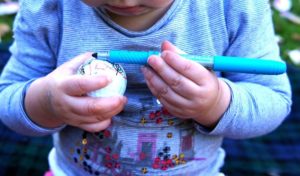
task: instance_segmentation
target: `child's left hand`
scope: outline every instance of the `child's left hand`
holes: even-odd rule
[[[230,90],[227,84],[216,76],[213,72],[207,69],[201,65],[193,61],[185,59],[178,54],[181,51],[169,42],[164,42],[162,45],[162,52],[161,56],[149,56],[148,63],[152,68],[143,67],[142,71],[143,71],[148,86],[151,91],[168,111],[173,115],[183,119],[193,119],[199,123],[207,127],[214,127],[217,123],[222,115],[226,110],[229,105],[231,95]]]

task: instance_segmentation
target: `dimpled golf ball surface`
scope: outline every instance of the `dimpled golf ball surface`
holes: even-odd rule
[[[123,95],[126,89],[127,81],[126,74],[123,68],[118,64],[113,64],[106,61],[94,59],[91,59],[85,63],[79,68],[78,73],[78,74],[85,75],[106,75],[112,79],[112,81],[106,86],[98,90],[90,92],[86,95],[93,97],[108,97],[120,95]]]

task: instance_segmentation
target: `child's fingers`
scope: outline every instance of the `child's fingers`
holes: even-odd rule
[[[153,68],[154,72],[153,72],[149,69],[144,69],[144,74],[146,79],[150,81],[152,85],[156,87],[157,90],[163,90],[169,88],[173,90],[178,94],[188,99],[194,98],[192,97],[199,92],[199,85],[185,76],[184,74],[180,73],[179,73],[167,64],[164,60],[157,56],[150,56],[148,60],[149,65]],[[157,73],[157,77],[161,78],[167,85],[160,85],[154,82],[159,79],[152,75],[156,75]]]
[[[69,95],[76,96],[80,96],[92,91],[102,88],[108,85],[111,80],[109,77],[103,76],[92,76],[88,75],[84,76],[80,75],[72,75],[65,79],[61,86],[62,91]]]
[[[195,82],[200,84],[201,83],[197,81],[199,76],[199,74],[196,74],[201,72],[201,74],[202,76],[204,72],[205,73],[211,74],[211,72],[208,72],[206,68],[205,68],[199,64],[193,61],[188,60],[186,59],[182,59],[177,55],[173,53],[172,52],[179,54],[186,54],[186,53],[178,48],[174,45],[168,41],[164,41],[162,45],[162,52],[166,52],[162,55],[165,55],[164,60],[179,73],[184,75]],[[205,77],[210,75],[206,75],[203,77]],[[169,51],[173,51],[171,52],[167,52]]]
[[[70,102],[69,107],[71,112],[82,116],[98,116],[99,121],[100,120],[105,120],[108,116],[112,116],[118,113],[123,109],[126,102],[127,101],[125,97],[121,96],[119,97],[108,97],[102,98],[82,97],[69,97],[68,102]]]
[[[182,75],[196,83],[196,84],[201,85],[204,80],[205,79],[209,79],[211,76],[212,72],[211,72],[201,65],[193,61],[186,59],[185,59],[178,55],[172,52],[168,51],[164,51],[162,55],[163,58],[165,62],[177,72],[181,75]]]
[[[69,124],[67,125],[77,126],[84,123],[86,124],[87,123],[95,123],[99,122],[99,120],[97,116],[83,116],[73,112],[73,113],[68,112],[68,113],[63,114],[65,115],[64,120],[63,118],[64,123]]]
[[[94,123],[84,123],[79,125],[78,127],[89,132],[97,132],[101,131],[105,129],[110,125],[111,121],[111,119],[108,119],[100,122]]]
[[[163,98],[163,97],[159,99],[160,102],[168,111],[169,112],[173,115],[177,117],[188,119],[189,117],[185,114],[187,114],[188,107],[184,107],[183,105],[185,104],[179,105],[177,103],[175,104],[174,104],[168,100],[164,99],[166,98]],[[183,110],[184,108],[184,112]],[[179,107],[181,108],[178,108]]]
[[[92,52],[87,52],[77,56],[69,61],[61,65],[59,68],[65,71],[67,71],[70,73],[68,74],[73,74],[77,72],[78,69],[84,62],[92,57]]]
[[[193,98],[195,93],[197,89],[198,91],[198,87],[194,86],[196,85],[190,81],[186,80],[188,83],[187,84],[179,83],[181,85],[175,84],[168,84],[163,80],[154,72],[150,69],[144,68],[142,70],[145,76],[147,85],[153,94],[155,96],[159,98],[163,98],[167,99],[175,104],[185,104],[189,102],[188,99]]]

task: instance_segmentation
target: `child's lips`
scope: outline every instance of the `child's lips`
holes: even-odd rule
[[[106,5],[106,7],[109,11],[120,14],[131,15],[136,15],[142,13],[145,9],[145,7],[141,6],[116,6]]]

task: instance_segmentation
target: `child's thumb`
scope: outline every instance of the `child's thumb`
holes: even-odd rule
[[[92,54],[94,53],[90,52],[87,52],[82,54],[81,54],[61,65],[60,68],[66,69],[71,72],[74,73],[76,73],[79,67],[86,61],[91,58],[92,58]]]

